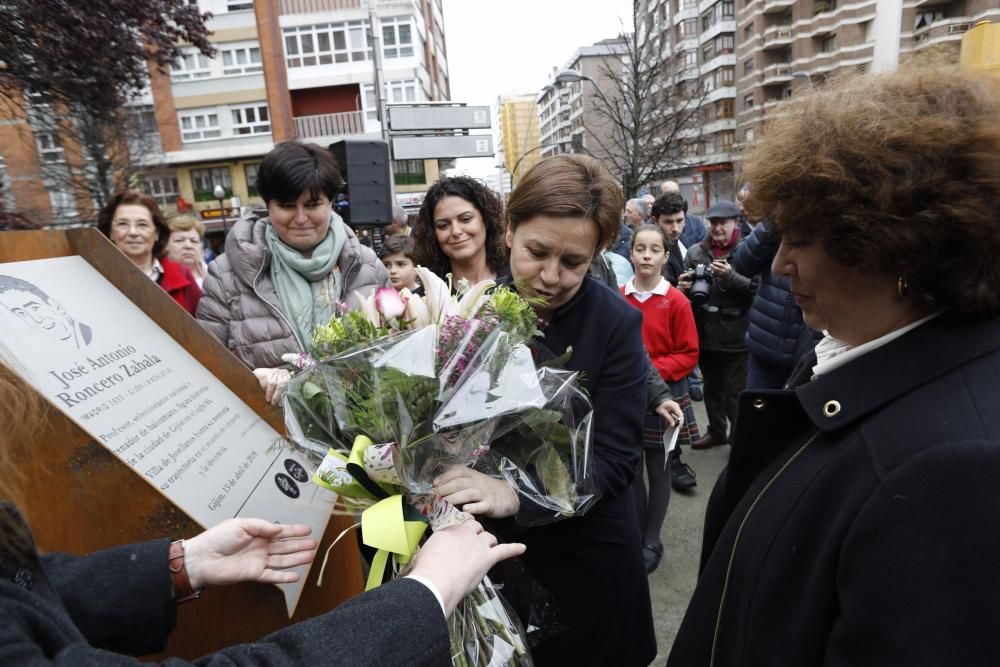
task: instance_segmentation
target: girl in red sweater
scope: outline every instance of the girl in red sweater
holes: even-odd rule
[[[689,443],[697,434],[686,379],[697,363],[699,351],[697,333],[690,303],[685,295],[662,277],[662,269],[668,258],[668,240],[658,225],[644,225],[633,235],[631,255],[636,275],[620,288],[627,302],[643,312],[642,334],[645,346],[653,364],[670,387],[674,398],[684,410],[686,419],[678,436],[677,446]],[[653,412],[647,412],[643,437],[644,457],[640,458],[634,489],[647,573],[656,570],[664,548],[660,536],[671,494],[671,477],[667,465],[663,436],[667,426],[663,418]],[[648,496],[643,474],[644,462],[649,481]]]

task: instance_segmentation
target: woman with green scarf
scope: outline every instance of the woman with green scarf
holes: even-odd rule
[[[343,182],[338,168],[331,154],[318,145],[289,142],[277,145],[264,159],[259,167],[256,187],[268,208],[235,223],[226,240],[225,253],[212,263],[203,286],[204,295],[197,310],[197,319],[254,372],[271,401],[277,403],[289,373],[282,360],[283,354],[303,352],[315,326],[327,323],[340,303],[351,309],[360,308],[359,295],[365,299],[374,289],[390,285],[389,276],[373,251],[360,243],[354,233],[333,210],[333,202]]]

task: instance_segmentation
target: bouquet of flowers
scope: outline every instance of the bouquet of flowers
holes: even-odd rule
[[[323,458],[312,480],[339,495],[335,511],[361,515],[362,541],[376,550],[367,587],[379,586],[386,574],[402,575],[428,527],[437,530],[470,517],[432,493],[432,480],[449,466],[464,465],[505,480],[519,492],[520,508],[514,520],[521,525],[538,525],[584,512],[596,501],[590,452],[592,409],[575,373],[537,362],[531,344],[538,323],[532,305],[509,288],[485,281],[469,287],[460,299],[452,297],[449,285],[422,267],[417,270],[426,296],[386,289],[376,291],[360,311],[341,313],[314,334],[311,356],[297,360],[302,369],[291,381],[285,396],[285,421],[291,441]],[[531,664],[520,627],[487,578],[449,618],[455,665]]]

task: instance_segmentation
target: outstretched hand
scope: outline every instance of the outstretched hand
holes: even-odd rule
[[[287,570],[313,561],[317,544],[314,539],[300,539],[310,534],[310,527],[302,524],[276,524],[260,519],[237,518],[224,521],[193,538],[184,541],[185,563],[192,588],[199,589],[207,585],[222,585],[247,581],[266,583],[289,583],[298,580],[298,574]]]
[[[461,465],[453,465],[433,480],[433,492],[464,511],[476,515],[484,515],[491,518],[504,518],[516,514],[519,508],[519,500],[517,490],[505,480],[492,477]]]
[[[442,596],[446,615],[450,615],[460,601],[478,585],[489,570],[498,562],[524,553],[525,545],[519,543],[499,544],[495,536],[488,532],[475,520],[468,521],[435,531],[415,556],[414,565],[411,574],[425,578],[433,583]]]

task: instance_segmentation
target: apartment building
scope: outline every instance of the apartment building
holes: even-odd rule
[[[498,98],[496,114],[499,139],[497,143],[502,149],[502,164],[514,186],[541,158],[542,143],[539,128],[539,111],[534,94],[504,95]]]
[[[829,78],[844,73],[887,64],[876,62],[876,48],[880,41],[889,40],[884,50],[901,60],[926,50],[935,49],[945,52],[942,56],[957,61],[961,36],[980,20],[1000,20],[1000,3],[995,0],[907,0],[895,9],[888,3],[880,3],[875,0],[750,0],[742,3],[737,13],[738,32],[737,49],[737,146],[752,141],[762,122],[800,87],[820,85]]]
[[[607,121],[599,115],[595,104],[596,92],[595,87],[609,97],[615,95],[615,86],[607,75],[606,67],[613,65],[626,51],[625,45],[618,39],[608,39],[577,49],[561,68],[554,67],[550,74],[550,81],[535,98],[539,116],[539,140],[541,158],[562,153],[600,153],[600,145],[609,145]],[[583,74],[586,79],[572,82],[561,82],[556,79],[559,71],[570,69]]]
[[[701,106],[700,125],[693,130],[701,140],[686,146],[684,155],[678,156],[687,165],[664,175],[677,181],[692,210],[702,211],[715,199],[733,197],[733,149],[736,128],[735,109],[737,65],[736,48],[736,9],[734,0],[645,0],[639,3],[637,11],[642,12],[641,29],[655,42],[655,49],[671,76],[664,84],[672,87],[671,94],[679,99],[698,98]]]
[[[196,0],[200,10],[213,13],[208,25],[217,54],[209,59],[192,47],[184,48],[181,60],[167,73],[151,71],[150,84],[130,110],[142,135],[134,147],[143,167],[136,186],[153,196],[166,211],[187,211],[203,217],[212,229],[221,229],[221,208],[213,193],[218,184],[226,190],[225,213],[229,218],[240,208],[262,203],[253,186],[261,158],[278,142],[295,139],[326,145],[343,138],[382,138],[375,93],[373,47],[369,29],[369,2],[376,2],[386,104],[448,100],[450,92],[441,0]],[[37,178],[33,193],[18,187],[4,193],[18,210],[29,208],[39,211],[38,221],[60,224],[76,219],[66,213],[73,198]],[[397,196],[422,191],[439,176],[436,160],[412,160],[393,163]],[[9,176],[17,164],[20,180],[32,180],[31,164],[53,159],[62,147],[49,145],[47,136],[40,132],[33,156],[7,155],[1,164]],[[40,201],[43,191],[50,202]]]

